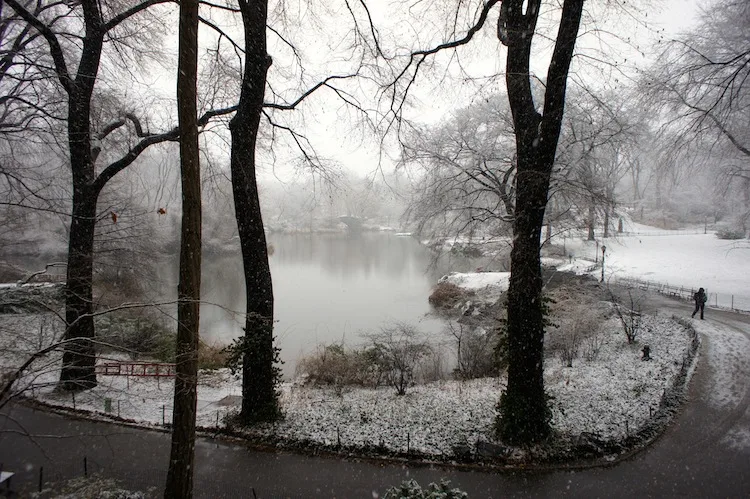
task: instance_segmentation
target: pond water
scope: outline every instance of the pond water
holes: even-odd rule
[[[397,322],[408,323],[430,335],[439,335],[443,325],[442,321],[429,315],[430,309],[427,299],[432,287],[445,270],[431,264],[432,254],[412,238],[380,233],[366,233],[358,235],[338,234],[270,234],[267,241],[274,250],[270,259],[275,299],[275,333],[283,362],[284,376],[292,376],[298,359],[318,346],[340,341],[351,346],[361,344],[366,333]],[[246,309],[241,258],[238,254],[204,258],[201,322],[202,338],[209,342],[227,343],[241,334],[244,321],[241,314]]]
[[[356,347],[366,341],[365,334],[396,323],[408,323],[435,339],[442,341],[443,321],[431,315],[431,308],[427,300],[433,286],[448,270],[468,271],[483,263],[459,258],[433,265],[433,254],[411,237],[402,237],[387,233],[363,233],[358,235],[338,233],[334,234],[270,234],[267,241],[274,250],[270,260],[274,288],[276,345],[280,346],[284,377],[292,376],[299,358],[320,346],[334,342]],[[238,244],[236,253],[224,253],[218,256],[205,252],[202,274],[201,335],[203,341],[225,345],[243,333],[245,302],[243,270]],[[147,290],[145,299],[166,302],[176,300],[178,269],[178,255],[170,255],[147,271],[152,273],[143,281]],[[42,269],[48,258],[18,257],[16,263],[31,269]],[[176,307],[167,306],[165,312],[174,316]]]

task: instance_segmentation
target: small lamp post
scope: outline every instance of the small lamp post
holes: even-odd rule
[[[605,258],[606,246],[603,245],[601,249],[602,249],[602,258],[601,277],[601,282],[604,282],[605,262]]]

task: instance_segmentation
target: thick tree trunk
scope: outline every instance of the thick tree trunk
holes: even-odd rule
[[[497,427],[500,438],[511,444],[528,444],[544,439],[549,433],[549,417],[543,379],[543,349],[545,318],[545,305],[543,301],[540,256],[540,238],[564,107],[567,78],[583,7],[583,0],[564,0],[560,26],[547,77],[543,113],[537,111],[531,89],[529,68],[533,35],[541,4],[541,0],[503,0],[498,30],[501,41],[508,46],[506,80],[515,129],[518,160],[514,240],[511,255],[511,275],[508,296],[508,385],[500,400],[500,416]]]
[[[60,385],[64,390],[75,391],[91,388],[97,384],[95,369],[96,353],[94,341],[95,331],[93,317],[93,293],[92,288],[94,235],[96,211],[96,196],[88,186],[76,185],[74,189],[72,218],[70,227],[65,300],[65,314],[67,327],[65,335],[65,339],[81,339],[78,341],[66,344],[63,354],[63,365],[60,376]]]
[[[257,2],[240,1],[245,33],[245,67],[238,110],[230,123],[232,141],[231,168],[234,201],[244,269],[246,293],[246,312],[245,335],[242,341],[242,404],[240,418],[243,422],[267,421],[276,419],[279,413],[276,389],[277,369],[274,364],[276,355],[273,345],[273,321],[274,307],[273,290],[265,235],[257,186],[255,149],[262,111],[267,71],[272,61],[266,51],[265,29],[267,13],[267,2],[262,0]]]
[[[514,225],[514,242],[511,254],[511,274],[507,305],[508,309],[508,385],[503,401],[503,417],[501,429],[504,439],[510,443],[522,443],[543,439],[549,433],[545,392],[543,382],[543,347],[545,322],[540,259],[540,237],[550,178],[539,170],[547,169],[543,164],[518,174],[516,214]]]
[[[91,132],[90,127],[91,101],[103,45],[103,34],[101,30],[101,16],[96,2],[88,1],[84,3],[86,37],[76,79],[68,88],[68,140],[73,186],[73,203],[70,229],[65,303],[66,313],[66,327],[65,339],[81,339],[65,345],[63,356],[63,365],[60,376],[60,387],[67,390],[80,390],[90,388],[97,384],[95,371],[96,351],[94,342],[95,330],[93,315],[93,258],[97,200],[99,192],[94,188],[95,172],[91,148]]]
[[[180,4],[178,73],[177,82],[178,117],[180,132],[180,155],[182,186],[182,219],[178,297],[178,328],[176,346],[176,369],[172,429],[171,451],[164,498],[192,498],[193,484],[197,388],[200,289],[201,275],[201,192],[197,112],[198,0],[182,0]]]

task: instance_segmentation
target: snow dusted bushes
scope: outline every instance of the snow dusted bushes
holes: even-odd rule
[[[316,352],[303,358],[298,364],[296,370],[297,377],[305,378],[307,382],[316,385],[327,385],[335,387],[339,390],[345,386],[376,387],[380,385],[382,376],[378,359],[378,353],[373,347],[359,348],[347,348],[342,344],[333,344],[320,347]]]
[[[199,340],[198,353],[198,361],[199,369],[217,370],[228,366],[229,358],[229,354],[224,346],[214,343],[207,343]]]
[[[116,350],[121,350],[129,354],[132,359],[137,360],[141,357],[147,357],[166,362],[174,361],[175,332],[170,330],[165,324],[153,316],[147,311],[132,311],[114,312],[100,316],[96,318],[97,334],[98,340]]]
[[[296,374],[310,384],[332,386],[340,390],[346,386],[377,387],[383,384],[394,387],[399,395],[404,395],[408,387],[413,385],[417,374],[421,374],[423,378],[434,378],[442,369],[442,355],[432,355],[434,351],[416,328],[410,325],[398,323],[394,325],[383,327],[379,332],[366,335],[372,344],[359,348],[347,348],[341,344],[332,344],[319,348],[317,352],[302,359],[298,364]]]
[[[430,352],[431,348],[419,330],[409,324],[397,323],[396,324],[382,328],[380,332],[370,335],[373,346],[377,352],[378,362],[385,382],[396,389],[398,395],[405,395],[406,389],[414,383],[414,377],[415,369]]]
[[[46,484],[42,491],[31,494],[34,499],[53,498],[101,499],[145,499],[147,496],[152,497],[156,495],[156,490],[150,490],[146,493],[139,491],[131,491],[122,489],[117,481],[109,478],[105,478],[98,475],[94,475],[90,477],[80,477],[57,483]]]
[[[745,230],[741,227],[725,225],[721,224],[723,225],[718,226],[716,232],[716,238],[724,240],[737,240],[745,238]]]
[[[475,327],[457,322],[449,322],[445,329],[447,334],[453,342],[456,349],[456,365],[454,369],[454,378],[465,380],[498,375],[498,363],[496,347],[499,342],[499,331],[488,331],[480,327]]]
[[[431,305],[437,308],[447,309],[455,307],[460,302],[464,301],[468,297],[473,295],[475,293],[463,289],[455,284],[448,282],[439,282],[435,287],[428,300]]]
[[[627,288],[627,293],[628,297],[627,300],[621,300],[610,289],[610,294],[615,314],[619,319],[627,339],[628,344],[634,344],[641,328],[642,319],[641,308],[641,303],[642,297],[635,294],[631,288]],[[620,302],[625,301],[625,304]]]
[[[414,479],[402,482],[400,486],[389,488],[382,499],[468,499],[468,494],[457,488],[450,489],[450,481],[442,479],[439,484],[430,483],[426,489],[423,489]]]
[[[549,326],[546,333],[545,346],[548,356],[558,356],[565,367],[573,367],[573,362],[582,352],[587,361],[595,359],[601,346],[602,341],[599,337],[601,324],[604,319],[604,313],[597,305],[597,300],[587,294],[583,293],[581,288],[574,288],[566,286],[561,286],[549,292],[549,302],[548,311]]]

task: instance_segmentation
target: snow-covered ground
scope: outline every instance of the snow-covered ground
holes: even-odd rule
[[[745,240],[735,241],[718,239],[712,230],[703,235],[702,230],[669,230],[657,229],[625,220],[625,232],[606,239],[598,237],[598,241],[587,241],[584,234],[554,236],[551,243],[564,248],[568,258],[543,258],[542,263],[562,271],[582,274],[589,273],[599,278],[601,270],[601,247],[605,244],[605,281],[615,281],[619,278],[631,278],[684,288],[687,292],[703,287],[709,292],[709,305],[750,311],[750,289],[747,284],[750,273],[750,244]],[[441,279],[472,291],[480,291],[494,297],[508,288],[509,272],[479,272],[475,273],[453,273]],[[488,241],[474,242],[482,245]]]
[[[506,380],[502,378],[467,381],[444,381],[410,388],[406,396],[397,396],[392,388],[332,390],[285,384],[282,390],[282,404],[286,417],[283,422],[257,430],[266,435],[326,445],[382,446],[393,452],[416,450],[431,456],[450,456],[457,445],[474,446],[477,441],[490,440],[495,408]],[[590,433],[606,439],[618,439],[638,431],[649,421],[681,371],[691,343],[691,332],[666,316],[645,316],[638,344],[628,345],[620,324],[613,320],[604,324],[598,335],[599,353],[589,360],[579,356],[570,368],[554,358],[545,364],[545,384],[553,400],[553,426],[562,434]],[[607,275],[619,274],[732,293],[743,293],[742,283],[750,273],[750,259],[743,250],[730,250],[728,244],[712,235],[676,233],[672,235],[624,236],[607,240]],[[169,379],[99,376],[100,386],[74,397],[53,391],[59,367],[59,357],[52,357],[20,381],[20,386],[37,398],[49,403],[104,413],[106,404],[113,415],[155,426],[171,420],[173,382]],[[205,427],[224,426],[224,415],[237,410],[241,383],[222,370],[202,374],[198,391],[198,425]],[[51,340],[47,337],[36,339],[40,331],[51,331],[48,320],[43,327],[40,316],[0,315],[1,360],[6,369]],[[750,343],[744,336],[711,321],[691,321],[697,331],[711,336],[711,355],[724,356],[732,362],[747,362]],[[498,295],[508,287],[508,273],[451,274],[445,280],[484,295]],[[580,239],[566,238],[565,245],[572,258],[544,261],[581,274],[593,264],[594,246]],[[714,384],[721,388],[712,395],[718,408],[730,404],[741,395],[728,378]],[[641,349],[644,344],[651,346],[652,361],[641,361]],[[715,375],[722,376],[721,362]],[[750,440],[750,435],[736,436]]]
[[[301,386],[291,383],[282,386],[282,406],[286,416],[282,422],[255,430],[265,437],[312,443],[323,446],[381,447],[396,453],[409,450],[440,458],[451,458],[457,445],[474,449],[478,441],[491,441],[495,408],[506,382],[503,377],[463,381],[443,381],[410,388],[405,396],[397,396],[393,388],[339,390]],[[545,383],[553,401],[553,427],[565,435],[593,434],[604,439],[621,439],[643,427],[659,407],[665,391],[673,385],[688,354],[691,332],[665,316],[645,316],[638,344],[629,345],[619,323],[614,318],[604,324],[597,337],[599,350],[593,358],[578,357],[570,368],[557,359],[549,360],[545,367]],[[155,426],[171,422],[173,382],[167,379],[99,375],[99,386],[74,396],[53,390],[60,359],[57,355],[20,381],[27,394],[51,404],[87,410],[103,414],[108,406],[111,415]],[[238,410],[240,382],[225,370],[201,373],[198,390],[198,425],[207,428],[224,426],[224,415]],[[24,323],[28,332],[39,331],[39,316],[3,316],[3,337],[7,340],[9,331]],[[10,352],[18,359],[24,356],[20,349],[37,348],[37,343],[24,341],[4,345],[6,363]],[[653,360],[641,361],[642,344],[650,344]],[[124,359],[115,357],[101,362]]]
[[[580,237],[567,237],[564,242],[566,251],[577,259],[582,259],[588,262],[593,261],[598,250],[597,259],[601,259],[601,244],[606,245],[605,262],[605,279],[628,277],[693,289],[704,287],[709,293],[709,304],[750,311],[750,290],[747,285],[750,274],[750,245],[745,241],[720,240],[710,231],[706,234],[693,231],[672,231],[658,230],[630,222],[625,229],[631,232],[604,240],[600,239],[599,244],[587,241]],[[562,238],[556,238],[553,243],[563,245]],[[563,265],[560,270],[568,270]]]

